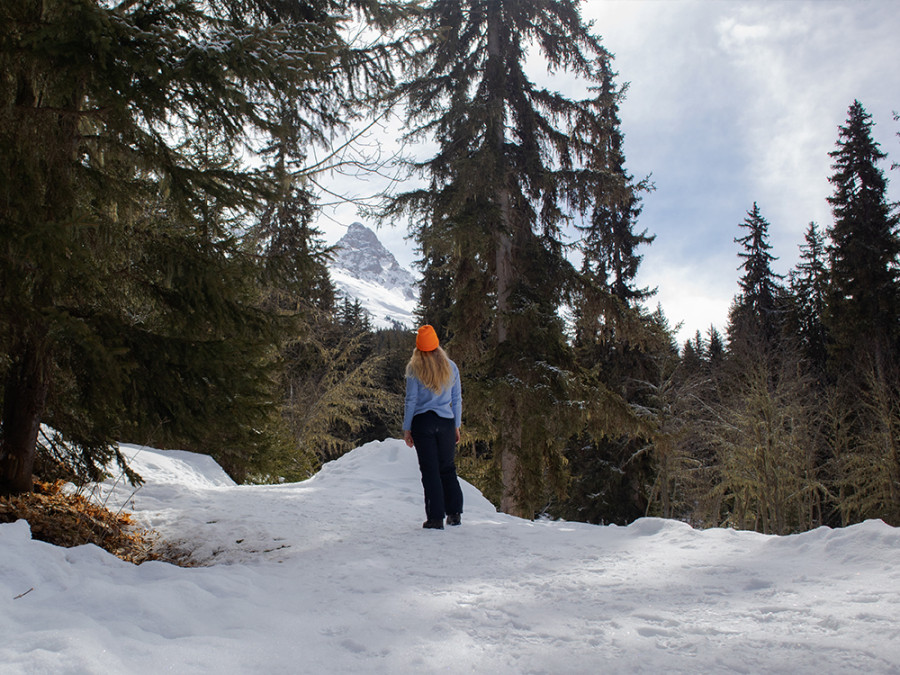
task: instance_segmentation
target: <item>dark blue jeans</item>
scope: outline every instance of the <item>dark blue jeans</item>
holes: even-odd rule
[[[432,411],[416,415],[413,419],[410,428],[418,458],[424,491],[426,515],[428,520],[442,520],[446,514],[462,514],[463,500],[462,492],[456,473],[455,460],[455,420],[441,417]]]

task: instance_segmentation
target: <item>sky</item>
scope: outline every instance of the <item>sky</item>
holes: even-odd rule
[[[123,445],[121,451],[146,482],[138,491],[120,480],[107,480],[93,497],[113,510],[123,509],[186,554],[193,568],[153,561],[133,566],[92,545],[63,549],[32,539],[26,521],[0,524],[0,675],[63,673],[74,675],[155,675],[159,673],[378,674],[460,673],[529,674],[786,673],[801,675],[860,672],[875,675],[900,673],[900,568],[896,563],[900,530],[874,520],[842,529],[823,528],[783,537],[719,528],[698,530],[678,521],[644,518],[624,527],[517,518],[498,512],[471,484],[462,483],[465,504],[461,527],[424,531],[424,502],[415,451],[396,438],[356,448],[301,484],[235,485],[209,456]]]
[[[808,224],[814,220],[823,230],[830,226],[831,157],[850,106],[857,99],[872,116],[874,137],[888,157],[880,167],[889,179],[889,200],[900,201],[900,170],[890,170],[891,162],[900,162],[900,124],[892,114],[900,109],[900,8],[895,0],[585,0],[581,12],[614,55],[619,84],[628,83],[627,96],[620,109],[628,171],[638,179],[649,176],[656,189],[645,196],[637,228],[657,237],[653,244],[642,249],[644,257],[636,283],[658,289],[649,305],[660,303],[672,327],[680,324],[679,342],[714,325],[721,333],[725,331],[728,309],[737,291],[740,224],[756,202],[768,223],[775,273],[786,274],[796,263]],[[324,209],[318,223],[327,242],[334,243],[354,219],[373,226],[349,204]],[[379,239],[409,268],[416,257],[403,223],[378,227]],[[382,182],[342,183],[341,193],[365,196]],[[558,75],[550,81],[567,94],[576,83]],[[537,71],[535,82],[547,78]]]

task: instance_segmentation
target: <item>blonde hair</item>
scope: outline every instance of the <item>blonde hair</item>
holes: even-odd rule
[[[430,390],[437,394],[452,384],[453,374],[449,359],[441,347],[437,347],[435,350],[424,352],[416,348],[413,353],[406,367],[406,376],[417,378]]]

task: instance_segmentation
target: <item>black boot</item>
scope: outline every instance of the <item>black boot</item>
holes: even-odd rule
[[[443,520],[434,520],[428,519],[423,524],[423,528],[428,529],[444,529]]]
[[[448,514],[446,521],[448,526],[457,526],[461,525],[461,514],[455,513],[457,514]]]

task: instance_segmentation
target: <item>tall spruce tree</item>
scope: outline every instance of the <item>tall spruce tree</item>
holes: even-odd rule
[[[720,334],[713,324],[707,331],[707,362],[712,373],[715,373],[723,364],[726,354],[725,345]]]
[[[827,341],[825,327],[823,322],[828,290],[829,274],[825,239],[815,223],[811,221],[805,234],[805,244],[800,246],[800,260],[790,275],[789,283],[794,309],[796,326],[794,327],[804,355],[817,373],[824,373],[826,362],[826,349]]]
[[[829,198],[835,220],[829,231],[830,282],[824,323],[828,331],[829,372],[834,382],[834,424],[840,427],[827,437],[836,507],[844,524],[875,516],[895,524],[900,512],[900,445],[897,440],[899,376],[896,352],[900,345],[900,299],[898,214],[886,197],[887,180],[877,165],[885,156],[871,136],[873,121],[858,100],[849,107],[847,122],[839,128],[837,147],[832,153],[834,194]]]
[[[633,383],[648,381],[658,370],[657,361],[668,345],[658,320],[646,314],[639,303],[652,295],[652,291],[636,287],[635,280],[642,257],[637,247],[651,243],[654,237],[635,230],[641,210],[641,194],[651,188],[648,180],[636,181],[626,170],[619,106],[627,87],[617,87],[610,58],[597,61],[596,85],[589,88],[594,96],[584,101],[571,135],[586,178],[578,207],[586,216],[576,224],[581,265],[578,282],[569,296],[573,316],[575,357],[582,379],[605,399],[615,395],[630,405],[644,406],[648,402],[644,388]],[[627,523],[645,514],[646,485],[653,483],[650,455],[639,451],[647,442],[626,432],[620,435],[581,433],[569,443],[565,456],[572,475],[568,498],[551,505],[550,514],[599,522]]]
[[[253,455],[272,410],[273,319],[257,307],[257,266],[240,250],[235,233],[246,215],[276,193],[267,167],[247,168],[236,159],[282,135],[285,105],[307,129],[323,137],[338,120],[347,92],[387,72],[378,56],[356,54],[345,45],[338,20],[345,8],[376,5],[362,0],[281,3],[269,0],[200,1],[10,0],[0,4],[0,316],[0,377],[3,381],[0,438],[0,492],[30,491],[38,428],[48,421],[70,441],[83,465],[94,472],[115,454],[113,441],[161,427],[161,437],[187,439],[199,450],[217,448],[226,467],[239,473]]]
[[[636,182],[625,168],[624,141],[619,114],[619,105],[625,94],[626,87],[617,87],[609,58],[599,61],[598,85],[594,89],[597,97],[586,102],[585,112],[576,126],[575,137],[585,139],[586,143],[582,149],[586,168],[595,174],[591,186],[593,194],[588,195],[592,204],[588,221],[577,225],[582,235],[580,250],[583,256],[583,271],[611,291],[613,296],[624,303],[643,300],[652,295],[651,290],[636,288],[634,282],[642,257],[637,251],[638,246],[651,244],[655,237],[648,236],[646,231],[635,233],[636,223],[641,211],[641,193],[652,189],[647,179]]]
[[[774,346],[781,332],[778,300],[781,276],[772,271],[771,264],[776,258],[769,253],[771,247],[768,240],[768,224],[755,201],[753,206],[740,226],[748,231],[744,237],[735,238],[735,242],[741,244],[743,250],[737,253],[743,260],[739,268],[744,271],[739,280],[740,293],[731,309],[729,320],[729,347],[733,354],[747,348],[759,348],[768,349]]]
[[[549,484],[561,489],[565,475],[562,451],[568,436],[579,431],[583,397],[558,309],[575,272],[564,256],[561,234],[566,198],[579,194],[588,175],[575,170],[577,147],[565,123],[581,114],[580,103],[534,85],[524,70],[527,50],[540,54],[551,68],[592,79],[608,55],[580,17],[577,0],[540,0],[528,3],[510,0],[434,0],[425,6],[422,17],[431,37],[410,62],[409,77],[403,91],[407,98],[412,139],[432,135],[440,149],[420,165],[428,179],[427,188],[399,196],[389,213],[407,210],[413,215],[414,233],[426,265],[439,262],[439,269],[425,268],[426,288],[435,289],[445,280],[447,291],[427,297],[445,305],[423,309],[423,316],[439,317],[453,355],[462,365],[467,401],[466,425],[493,448],[500,485],[500,509],[530,517],[543,505]],[[620,408],[611,407],[595,419],[609,421]]]
[[[872,137],[872,120],[858,100],[849,107],[847,123],[840,127],[836,150],[831,152],[834,173],[830,178],[835,193],[828,198],[835,220],[829,232],[830,285],[826,323],[832,341],[831,351],[837,371],[856,369],[862,363],[860,359],[873,360],[882,368],[893,362],[893,354],[900,345],[900,281],[898,277],[898,256],[900,252],[900,240],[897,233],[898,215],[886,197],[887,182],[877,163],[886,157]]]
[[[262,267],[262,286],[266,297],[263,302],[272,309],[300,314],[305,322],[314,323],[317,314],[330,314],[334,307],[335,291],[328,272],[327,263],[332,250],[323,243],[321,232],[312,225],[315,208],[311,195],[303,186],[300,179],[288,170],[289,154],[283,146],[276,151],[273,175],[276,186],[274,195],[263,208],[258,219],[249,230],[243,241],[244,247],[257,256]]]
[[[654,338],[653,320],[642,312],[638,304],[652,295],[654,291],[635,287],[635,279],[642,257],[637,251],[638,246],[651,244],[655,237],[634,231],[641,208],[641,194],[652,187],[646,179],[636,183],[625,167],[624,142],[618,111],[626,87],[616,87],[610,64],[611,57],[598,62],[596,96],[586,101],[573,131],[589,180],[582,182],[587,188],[579,205],[588,216],[575,226],[581,236],[578,249],[582,259],[579,281],[572,296],[576,350],[581,361],[587,365],[597,364],[607,372],[629,370],[634,364],[610,364],[609,358],[628,353],[627,345],[643,347]],[[634,361],[632,353],[624,360]]]
[[[783,534],[798,528],[805,529],[821,522],[821,495],[824,489],[819,478],[816,451],[818,402],[812,379],[802,365],[794,343],[785,337],[790,315],[780,275],[773,273],[767,223],[756,202],[741,225],[748,233],[734,240],[742,246],[740,290],[731,308],[728,327],[729,351],[721,369],[711,370],[713,387],[706,396],[701,435],[712,454],[708,457],[711,481],[708,494],[703,499],[709,503],[706,518],[771,533]]]

